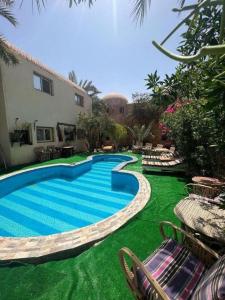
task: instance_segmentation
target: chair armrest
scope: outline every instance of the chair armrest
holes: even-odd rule
[[[119,258],[122,269],[124,273],[129,286],[137,297],[137,299],[142,299],[143,297],[140,290],[138,288],[137,274],[137,270],[141,270],[144,274],[150,283],[152,287],[152,300],[156,299],[161,300],[169,300],[169,298],[168,297],[159,284],[152,276],[145,267],[144,265],[131,250],[125,247],[119,250]],[[131,269],[128,265],[128,263],[126,259],[126,255],[131,261]]]
[[[164,221],[160,223],[160,232],[163,238],[166,239],[171,238],[165,234],[165,229],[164,231],[165,226],[166,226],[170,227],[173,231],[173,239],[179,242],[179,236],[181,236],[181,241],[191,252],[193,254],[199,258],[205,265],[209,267],[210,266],[220,257],[217,253],[208,247],[203,243],[192,235],[184,230],[176,226],[170,222]]]
[[[191,193],[202,196],[202,197],[206,197],[211,199],[215,197],[219,194],[220,190],[215,187],[208,186],[200,184],[195,184],[191,183],[186,185],[186,189],[189,195]]]

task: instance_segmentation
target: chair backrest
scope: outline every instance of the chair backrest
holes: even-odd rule
[[[146,143],[145,146],[148,147],[152,147],[152,143]]]
[[[55,146],[47,146],[47,151],[52,152],[56,151]]]
[[[171,148],[170,146],[170,151],[174,153],[176,148],[172,146]]]

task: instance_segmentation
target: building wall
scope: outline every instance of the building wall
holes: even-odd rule
[[[0,70],[0,165],[4,164],[3,163],[3,159],[5,159],[8,165],[10,162],[10,144],[9,139],[7,122],[6,117],[6,109],[4,96],[3,91],[2,80],[2,76],[1,67]],[[2,156],[3,154],[4,158]]]
[[[23,164],[31,162],[35,160],[34,147],[41,146],[56,145],[61,145],[57,138],[56,126],[58,122],[72,124],[76,124],[80,113],[91,113],[92,109],[92,103],[91,99],[84,90],[56,76],[50,71],[22,57],[19,57],[20,63],[15,66],[7,66],[3,63],[1,63],[2,76],[2,83],[6,108],[6,114],[9,132],[13,131],[16,126],[21,126],[23,122],[29,123],[32,141],[33,145],[25,145],[21,146],[17,143],[10,147],[10,159],[11,165]],[[48,78],[53,81],[53,96],[37,90],[33,86],[33,71]],[[36,126],[50,127],[54,127],[54,142],[41,143],[37,143],[36,136]],[[76,93],[84,97],[84,106],[82,107],[76,104],[74,97],[75,93]],[[4,140],[8,134],[6,127],[2,135]],[[16,118],[20,119],[16,122]],[[35,125],[35,120],[37,121]]]

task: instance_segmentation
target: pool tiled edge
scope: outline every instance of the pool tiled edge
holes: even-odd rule
[[[144,208],[150,198],[151,192],[151,188],[149,183],[143,175],[137,172],[120,170],[122,168],[127,164],[136,162],[136,158],[132,158],[134,160],[120,164],[115,170],[121,173],[129,173],[134,175],[139,182],[139,190],[137,194],[130,204],[112,216],[102,221],[80,229],[47,236],[23,238],[0,238],[0,261],[2,262],[23,260],[31,261],[36,260],[40,261],[45,258],[50,256],[54,257],[60,255],[60,253],[72,251],[86,245],[92,244],[102,239],[119,228]],[[90,160],[91,156],[87,159]]]

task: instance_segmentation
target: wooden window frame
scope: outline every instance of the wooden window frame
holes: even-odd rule
[[[33,84],[34,88],[36,91],[40,91],[51,96],[53,96],[54,95],[53,90],[53,80],[42,75],[36,72],[33,72]],[[50,93],[47,92],[43,90],[43,79],[49,82],[50,88]],[[34,83],[34,76],[36,76],[40,78],[40,81],[41,89],[39,89],[35,88]]]
[[[36,129],[36,137],[37,143],[45,143],[54,142],[54,128],[52,127],[41,126],[37,126]],[[50,134],[51,138],[50,140],[45,140],[47,139],[43,140],[38,140],[37,133],[37,132],[39,129],[44,130],[50,130]]]
[[[75,104],[79,106],[84,107],[84,97],[79,94],[75,93],[74,96]],[[80,102],[77,101],[78,98],[82,101]]]

